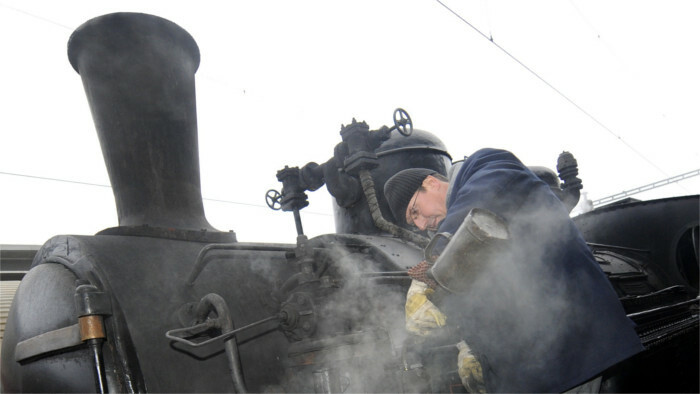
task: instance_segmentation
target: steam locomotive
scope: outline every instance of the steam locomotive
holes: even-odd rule
[[[453,161],[442,142],[429,132],[414,129],[409,115],[399,108],[394,114],[394,125],[373,130],[365,123],[354,120],[341,128],[341,139],[327,162],[282,168],[276,175],[283,188],[265,195],[270,208],[293,212],[298,235],[295,244],[237,242],[235,233],[217,231],[205,219],[200,189],[194,75],[199,65],[199,50],[193,38],[176,24],[150,14],[118,13],[97,17],[80,26],[69,39],[68,60],[82,78],[115,196],[120,226],[102,230],[93,236],[61,235],[51,238],[39,250],[14,299],[2,345],[2,391],[7,392],[446,392],[465,391],[456,372],[457,340],[451,332],[420,340],[405,331],[403,306],[410,281],[405,269],[422,260],[428,236],[391,224],[391,213],[382,192],[386,179],[403,168],[424,167],[446,175]],[[575,221],[612,284],[629,316],[633,319],[646,350],[605,372],[600,391],[698,391],[698,195],[650,201],[626,201],[577,216]],[[309,239],[304,233],[299,211],[308,205],[306,193],[324,185],[333,197],[336,232]],[[533,169],[571,209],[578,202],[580,186],[574,156],[562,155],[557,174],[543,168]]]

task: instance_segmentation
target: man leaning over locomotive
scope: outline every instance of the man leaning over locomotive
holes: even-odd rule
[[[597,391],[604,370],[642,350],[641,342],[634,330],[634,324],[626,315],[612,287],[570,218],[568,211],[547,185],[529,170],[518,158],[508,151],[486,148],[478,151],[450,171],[449,179],[429,169],[416,168],[400,171],[386,182],[384,192],[397,224],[414,226],[420,229],[454,234],[472,208],[486,209],[496,214],[507,223],[510,238],[500,261],[490,265],[505,267],[495,274],[479,276],[465,294],[451,294],[437,307],[429,299],[439,285],[429,277],[430,263],[424,261],[408,270],[413,279],[406,300],[406,328],[415,334],[426,335],[433,329],[447,325],[457,327],[464,340],[459,343],[458,370],[463,383],[469,391],[518,392],[563,392],[572,388]],[[445,246],[438,244],[432,251],[439,253]]]

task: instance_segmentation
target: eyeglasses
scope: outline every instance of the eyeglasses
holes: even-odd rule
[[[409,215],[408,215],[411,220],[411,224],[410,222],[409,224],[415,227],[415,222],[419,217],[419,212],[417,208],[416,207],[418,196],[420,195],[420,191],[417,191],[415,197],[414,201],[409,211]]]

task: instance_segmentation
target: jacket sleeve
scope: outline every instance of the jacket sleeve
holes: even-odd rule
[[[485,148],[476,152],[466,160],[462,167],[455,177],[450,197],[446,216],[440,225],[438,231],[454,234],[470,210],[477,207],[490,210],[503,218],[507,221],[521,206],[534,188],[549,187],[538,178],[513,154],[504,150]]]

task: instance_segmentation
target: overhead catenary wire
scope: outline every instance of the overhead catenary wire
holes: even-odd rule
[[[0,171],[0,175],[4,175],[20,177],[33,179],[44,180],[73,184],[98,187],[108,188],[112,189],[110,185],[71,180],[58,178],[16,173]],[[222,199],[216,199],[203,197],[202,200],[213,202],[247,206],[270,209],[267,205],[249,203]],[[332,216],[331,214],[311,211],[304,211],[305,214],[309,214],[325,216]]]
[[[616,138],[629,149],[645,161],[664,175],[669,177],[668,173],[665,171],[626,141],[619,135],[566,95],[509,52],[504,48],[495,42],[491,34],[487,35],[472,24],[440,0],[435,1],[458,18],[484,38],[489,41],[500,50],[551,89],[609,133]],[[0,3],[0,6],[4,7],[40,20],[70,30],[73,28],[57,22],[37,15],[33,13]],[[582,17],[580,11],[572,2],[571,4]]]
[[[644,160],[663,174],[668,177],[667,173],[638,150],[626,141],[618,134],[608,127],[562,92],[496,42],[493,38],[489,22],[488,35],[483,32],[440,0],[435,0],[447,10],[466,24],[484,38],[488,40],[505,54],[522,67],[580,111],[613,136]],[[13,11],[70,31],[75,28],[62,23],[26,10],[5,4],[0,3],[0,6]],[[204,200],[215,202],[245,205],[256,207],[265,207],[265,205],[259,204],[253,204],[235,201],[204,198]],[[587,20],[584,17],[574,2],[569,0],[573,7],[591,28],[596,31],[595,27]],[[70,183],[92,185],[89,183],[76,181],[62,180]],[[108,185],[103,185],[95,184],[92,186],[109,187]],[[329,215],[313,212],[306,212],[309,213],[323,215]],[[46,178],[27,175],[38,179]],[[486,7],[486,1],[481,4]]]
[[[579,7],[575,4],[574,0],[569,0],[569,3],[579,16],[580,18],[589,28],[597,37],[599,41],[614,58],[625,68],[626,72],[631,72],[625,61],[623,61],[617,53],[605,38],[601,37],[601,33],[599,31],[584,14]]]
[[[0,175],[5,175],[21,177],[34,179],[51,181],[97,187],[111,188],[110,185],[71,180],[67,179],[49,177],[0,171]],[[40,21],[60,27],[70,31],[74,30],[74,28],[66,25],[24,10],[1,3],[0,6],[36,19]],[[203,197],[202,200],[213,202],[247,206],[261,208],[269,208],[268,206],[261,204],[257,204],[221,199],[216,199]],[[324,216],[332,216],[331,214],[311,211],[304,211],[305,214],[308,214]]]
[[[71,32],[74,28],[55,21],[35,14],[18,8],[6,5],[7,4],[0,3],[0,6],[7,8],[19,13],[29,16],[50,24],[63,28]]]
[[[617,139],[645,161],[666,176],[670,176],[666,172],[627,142],[619,135],[574,101],[561,91],[554,86],[517,58],[493,40],[492,36],[487,35],[445,4],[440,0],[434,0],[439,4],[475,31],[484,38],[491,42],[495,46],[522,67],[563,98],[581,112]]]
[[[20,177],[35,179],[44,180],[75,184],[100,187],[111,188],[111,185],[93,183],[87,182],[70,180],[66,179],[57,178],[24,174],[8,172],[0,171],[0,174],[5,175]]]
[[[111,186],[106,184],[101,184],[57,178],[15,173],[0,171],[0,174],[34,179],[51,181],[98,187],[111,188]],[[60,27],[70,31],[74,30],[74,28],[66,25],[24,10],[1,3],[0,6],[36,19],[40,21]],[[212,202],[239,205],[261,208],[269,208],[267,205],[257,204],[221,199],[216,199],[203,197],[202,200]],[[308,214],[324,216],[332,216],[331,214],[319,212],[308,211],[304,211],[305,214]]]

